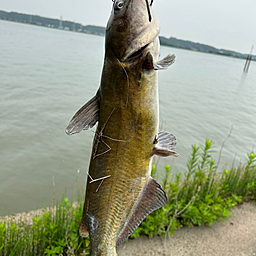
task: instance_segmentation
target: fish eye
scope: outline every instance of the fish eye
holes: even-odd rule
[[[116,1],[115,6],[115,11],[120,11],[124,6],[124,2],[122,1]]]

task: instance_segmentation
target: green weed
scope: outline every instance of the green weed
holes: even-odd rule
[[[33,217],[31,226],[21,219],[17,222],[10,220],[4,221],[0,223],[0,255],[3,256],[18,255],[25,256],[44,255],[48,256],[67,255],[89,255],[88,247],[89,243],[89,239],[81,239],[78,234],[78,229],[82,215],[83,205],[83,201],[81,197],[78,198],[78,203],[74,206],[68,199],[63,197],[57,206],[44,211],[42,215]]]
[[[256,198],[256,156],[252,151],[248,156],[247,164],[243,167],[235,168],[228,170],[224,169],[222,173],[217,173],[217,166],[216,162],[212,156],[213,150],[213,142],[207,138],[204,145],[192,145],[192,152],[187,162],[187,169],[182,179],[180,174],[176,174],[172,180],[170,165],[165,167],[165,171],[160,182],[167,195],[168,200],[166,206],[159,209],[151,214],[144,220],[131,237],[137,237],[141,235],[147,235],[151,237],[158,235],[174,234],[175,230],[184,226],[189,226],[212,225],[214,222],[227,220],[231,212],[231,208],[233,208],[242,201],[251,200]],[[158,173],[154,165],[153,169],[154,177]]]
[[[153,165],[151,177],[158,179],[166,193],[168,198],[167,205],[149,215],[141,224],[137,229],[132,236],[133,238],[144,234],[153,237],[153,236],[172,235],[176,229],[186,226],[212,225],[215,221],[225,221],[229,216],[232,208],[243,201],[256,199],[256,157],[254,152],[249,153],[246,165],[242,167],[235,168],[233,167],[229,170],[225,169],[221,172],[217,173],[217,164],[213,157],[213,142],[207,138],[204,145],[192,145],[192,151],[186,166],[187,168],[182,177],[180,173],[173,176],[170,166],[166,166],[162,176]],[[45,209],[43,213],[32,218],[32,224],[29,224],[24,220],[15,221],[10,218],[0,221],[0,256],[21,255],[31,256],[38,255],[54,256],[61,255],[89,255],[89,238],[83,239],[78,236],[78,229],[82,215],[83,205],[83,198],[79,196],[78,201],[74,206],[67,198],[63,197],[55,206],[49,209]]]

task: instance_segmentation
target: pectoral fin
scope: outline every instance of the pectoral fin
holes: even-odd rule
[[[154,144],[155,142],[155,146],[152,152],[152,156],[155,155],[162,156],[160,157],[172,156],[178,157],[179,155],[175,150],[177,142],[175,137],[174,135],[167,132],[160,132],[156,138]]]
[[[144,68],[147,70],[162,70],[166,69],[171,65],[174,63],[175,59],[175,55],[168,55],[164,58],[162,60],[156,61],[154,59],[153,54],[152,56],[151,52],[148,52],[145,59],[144,64]]]
[[[127,221],[125,225],[118,236],[117,240],[116,241],[116,245],[118,246],[127,240],[129,236],[133,233],[143,220],[152,212],[162,207],[166,204],[167,200],[165,193],[161,188],[159,184],[152,178],[150,176],[150,178],[147,184],[144,188],[137,203]]]
[[[162,70],[166,69],[175,62],[175,57],[176,59],[175,55],[167,55],[166,57],[161,60],[154,63],[154,69],[157,70]]]
[[[93,98],[77,111],[78,112],[74,115],[66,129],[66,134],[71,135],[77,133],[78,133],[83,130],[86,130],[94,126],[98,120],[99,116],[99,99],[98,92]]]

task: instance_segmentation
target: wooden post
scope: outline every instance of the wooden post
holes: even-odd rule
[[[246,73],[247,73],[252,59],[252,55],[250,55],[249,58],[247,66]]]
[[[247,56],[246,62],[244,68],[244,72],[246,72],[247,73],[249,69],[250,63],[252,59],[252,53],[254,46],[252,46],[250,54]]]
[[[250,56],[248,55],[246,59],[246,62],[244,68],[244,72],[246,72],[248,61]]]

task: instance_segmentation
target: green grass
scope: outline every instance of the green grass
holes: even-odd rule
[[[56,207],[45,210],[42,215],[32,218],[33,224],[31,225],[27,225],[26,221],[21,219],[17,222],[10,220],[4,221],[0,223],[0,256],[23,255],[25,256],[34,255],[89,255],[88,244],[89,246],[89,239],[80,239],[77,233],[81,219],[83,207],[83,199],[79,196],[78,201],[75,205],[68,201],[68,199],[63,197]]]
[[[172,235],[176,229],[186,226],[212,225],[215,221],[223,221],[227,219],[231,212],[231,208],[235,207],[239,202],[256,199],[256,157],[253,152],[248,154],[247,163],[242,167],[235,168],[233,167],[229,170],[225,169],[221,172],[217,173],[217,164],[213,157],[213,142],[207,139],[204,145],[193,145],[190,157],[187,162],[186,171],[183,176],[180,174],[172,175],[170,166],[166,166],[164,175],[160,175],[154,165],[152,171],[152,176],[160,182],[167,195],[168,201],[166,206],[154,212],[147,217],[136,230],[132,236],[133,238],[142,235],[154,236],[159,235]],[[10,218],[9,220],[0,221],[0,256],[21,255],[31,256],[36,255],[89,255],[89,239],[81,239],[78,235],[78,229],[82,215],[83,203],[83,198],[79,197],[75,207],[67,198],[63,197],[56,206],[44,211],[43,215],[35,216],[32,220],[32,224],[29,226],[25,220],[14,221]]]
[[[144,234],[150,236],[173,234],[175,229],[181,228],[183,226],[190,226],[211,225],[217,221],[227,220],[232,208],[242,201],[252,200],[256,198],[256,157],[253,152],[249,153],[247,162],[245,166],[236,168],[231,167],[231,170],[224,169],[221,173],[217,173],[217,164],[212,155],[213,151],[212,146],[213,142],[206,139],[205,144],[198,146],[193,144],[191,155],[187,162],[187,170],[182,179],[180,174],[176,174],[175,177],[172,177],[170,165],[165,167],[165,174],[160,177],[162,181],[162,187],[166,192],[168,200],[166,206],[154,212],[145,219],[131,237],[137,237]],[[152,175],[159,180],[157,176],[159,172],[153,167]]]

